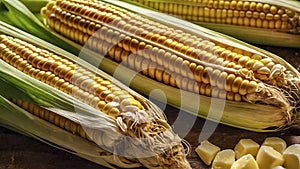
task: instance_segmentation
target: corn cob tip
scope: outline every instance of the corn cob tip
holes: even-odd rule
[[[287,94],[282,93],[280,89],[276,87],[268,85],[262,84],[264,83],[259,83],[258,85],[255,93],[252,93],[245,95],[244,100],[253,103],[260,102],[271,105],[275,105],[282,108],[283,110],[283,112],[292,112],[290,111],[294,108],[291,105],[290,101],[286,98],[290,96]]]

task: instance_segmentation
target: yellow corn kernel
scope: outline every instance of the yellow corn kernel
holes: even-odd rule
[[[232,164],[231,169],[259,169],[258,165],[254,158],[251,154],[248,154],[241,156],[239,159]]]
[[[234,151],[229,149],[224,149],[226,150],[223,150],[219,152],[218,152],[213,161],[212,166],[213,169],[230,169],[232,165],[235,161],[235,153]]]
[[[284,167],[287,169],[293,169],[300,168],[300,144],[293,144],[286,148],[284,152],[283,153],[284,163]]]
[[[268,146],[272,147],[277,151],[280,153],[284,153],[282,152],[286,149],[287,145],[285,141],[286,140],[281,139],[283,138],[275,137],[267,137],[262,144],[262,146]]]
[[[256,157],[257,153],[259,149],[259,144],[254,141],[251,139],[241,139],[238,143],[234,148],[235,153],[236,157],[236,159],[238,159],[247,154],[251,154],[254,157]]]
[[[216,146],[209,142],[210,141],[204,140],[206,141],[201,142],[199,146],[195,149],[196,152],[203,162],[207,165],[211,165],[212,162],[216,155],[220,150],[220,148]]]
[[[270,168],[283,165],[284,161],[284,159],[281,153],[280,153],[271,147],[269,146],[261,146],[257,154],[256,160],[258,164],[259,168]]]

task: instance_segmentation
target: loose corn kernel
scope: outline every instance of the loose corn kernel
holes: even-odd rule
[[[196,152],[204,163],[207,165],[210,165],[218,152],[220,151],[220,148],[216,146],[209,142],[210,141],[204,140],[206,141],[201,142],[199,146],[195,149]]]
[[[285,149],[283,153],[284,163],[284,167],[287,169],[293,169],[300,168],[300,144],[295,144],[291,145]]]
[[[286,140],[281,139],[283,138],[275,137],[267,137],[262,144],[264,146],[269,146],[274,148],[274,149],[280,153],[284,153],[282,152],[286,149],[287,145],[285,141]]]
[[[259,169],[259,167],[253,156],[251,154],[248,154],[241,156],[239,159],[232,164],[231,169]]]
[[[251,154],[254,157],[256,157],[257,153],[259,149],[259,144],[255,142],[251,139],[241,139],[238,143],[234,148],[235,153],[236,157],[236,159],[238,159],[247,154]]]
[[[280,153],[271,147],[269,146],[261,146],[257,154],[257,156],[256,160],[258,164],[259,168],[271,168],[276,166],[280,166],[283,165],[284,161],[284,159],[281,153]]]
[[[235,153],[234,151],[229,149],[224,149],[226,150],[223,150],[219,152],[218,152],[213,161],[212,166],[213,169],[230,169],[232,165],[235,161]]]

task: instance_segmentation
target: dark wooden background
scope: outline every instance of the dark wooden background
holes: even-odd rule
[[[47,145],[32,138],[30,138],[0,127],[0,169],[84,169],[102,169],[102,167],[91,162],[73,155],[54,148]],[[218,127],[209,138],[210,141],[223,149],[228,148],[232,149],[237,142],[242,138],[250,138],[261,144],[266,137],[277,136],[285,139],[288,144],[300,143],[300,134],[299,129],[295,128],[275,133],[260,133],[247,131],[219,124]],[[197,156],[194,151],[195,147],[199,144],[199,135],[202,129],[205,120],[198,118],[197,119],[191,130],[184,138],[192,145],[192,149],[191,153],[188,157],[192,167],[196,169],[208,169],[209,167],[204,164]],[[300,70],[300,49],[282,48],[276,47],[258,46],[281,56]],[[170,124],[173,124],[177,117],[179,110],[169,106],[167,106],[165,111]],[[181,121],[179,126],[183,125],[187,125],[190,121]],[[187,118],[192,115],[184,114]]]

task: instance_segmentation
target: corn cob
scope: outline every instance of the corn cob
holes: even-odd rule
[[[173,145],[172,141],[178,141],[178,137],[169,132],[170,127],[162,117],[160,110],[151,106],[147,101],[123,89],[119,86],[113,83],[106,77],[95,73],[65,57],[26,42],[20,39],[2,34],[0,37],[0,59],[4,61],[17,69],[24,73],[21,75],[27,75],[46,84],[51,86],[92,107],[98,110],[98,113],[104,113],[110,117],[118,127],[116,137],[119,137],[111,140],[102,133],[79,120],[66,116],[62,113],[58,113],[49,109],[44,109],[33,103],[18,99],[18,96],[12,96],[8,95],[7,97],[13,100],[16,104],[35,115],[68,131],[107,148],[108,153],[116,153],[118,156],[118,152],[114,152],[117,147],[129,146],[122,142],[122,135],[129,138],[125,139],[130,142],[130,138],[134,138],[132,141],[140,147],[147,144],[150,148],[152,153],[156,151],[153,145],[159,145],[159,152],[165,146],[172,146],[172,148],[153,156],[146,156],[140,159],[141,153],[134,148],[133,152],[126,153],[130,148],[121,154],[116,159],[116,163],[122,167],[134,167],[129,163],[133,163],[136,168],[138,162],[144,166],[158,168],[188,168],[190,167],[185,158],[182,145],[177,143],[179,145]],[[83,121],[87,120],[83,115]],[[143,153],[147,153],[144,149]],[[168,136],[164,134],[171,134]]]
[[[181,1],[165,0],[125,0],[125,1],[146,7],[184,19],[188,20],[214,30],[228,34],[249,42],[261,44],[267,44],[283,46],[299,47],[300,21],[299,16],[300,12],[299,8],[300,6],[299,2],[289,1],[241,0],[201,0],[197,1],[185,0]],[[285,37],[283,38],[289,40],[285,43],[277,42],[271,42],[274,40],[280,40],[284,34],[290,38]],[[264,35],[264,33],[268,33],[262,38],[257,36]],[[246,28],[246,32],[242,30]],[[247,38],[250,34],[252,36]]]
[[[93,19],[89,20],[81,17],[88,17],[90,12],[75,12],[81,11],[82,5],[86,2],[80,2],[74,3],[66,1],[57,1],[57,6],[49,5],[51,15],[43,14],[48,18],[47,23],[56,30],[76,41],[102,53],[107,55],[118,62],[121,62],[131,68],[140,71],[149,76],[165,83],[198,93],[210,96],[212,95],[212,87],[222,90],[223,89],[228,92],[226,99],[241,101],[242,96],[254,93],[260,87],[259,81],[271,84],[284,81],[283,77],[277,76],[283,68],[279,63],[274,63],[272,59],[249,53],[245,54],[237,49],[228,50],[229,46],[223,46],[224,44],[216,45],[206,40],[203,40],[188,36],[183,38],[191,38],[188,40],[194,40],[193,44],[189,44],[181,39],[176,39],[176,36],[185,36],[177,32],[172,35],[153,33],[142,27],[138,29],[139,25],[123,23],[120,19],[113,20],[115,16],[96,16],[96,14],[92,17],[104,17],[100,20],[106,20],[108,25],[97,23]],[[126,31],[131,28],[126,36],[120,31]],[[177,82],[184,81],[180,84],[176,84],[176,78],[185,80],[177,80]],[[222,97],[218,91],[214,96],[218,97]],[[71,11],[66,10],[74,8],[73,18]],[[88,41],[88,37],[95,35],[92,39]],[[282,86],[287,84],[277,84],[276,86]],[[152,31],[162,31],[160,28]],[[81,21],[82,24],[78,23],[78,30],[76,23]],[[195,91],[196,86],[198,85],[199,89]],[[250,71],[255,71],[252,76]],[[111,10],[107,6],[106,11]],[[216,77],[211,79],[210,75]],[[147,70],[152,66],[152,70]],[[113,25],[117,25],[116,29]],[[140,33],[135,32],[140,30]],[[83,25],[87,23],[90,25]],[[148,52],[142,50],[149,50]]]
[[[211,36],[187,32],[165,24],[157,22],[142,16],[134,14],[129,11],[112,4],[101,1],[96,2],[75,0],[59,1],[49,3],[41,12],[45,19],[46,24],[51,28],[74,41],[98,53],[105,55],[111,59],[162,83],[194,93],[232,101],[268,104],[280,108],[282,112],[286,112],[285,120],[286,118],[289,124],[295,118],[293,112],[299,101],[299,75],[297,71],[285,62],[271,54],[270,56],[255,50],[244,47],[229,44]]]

